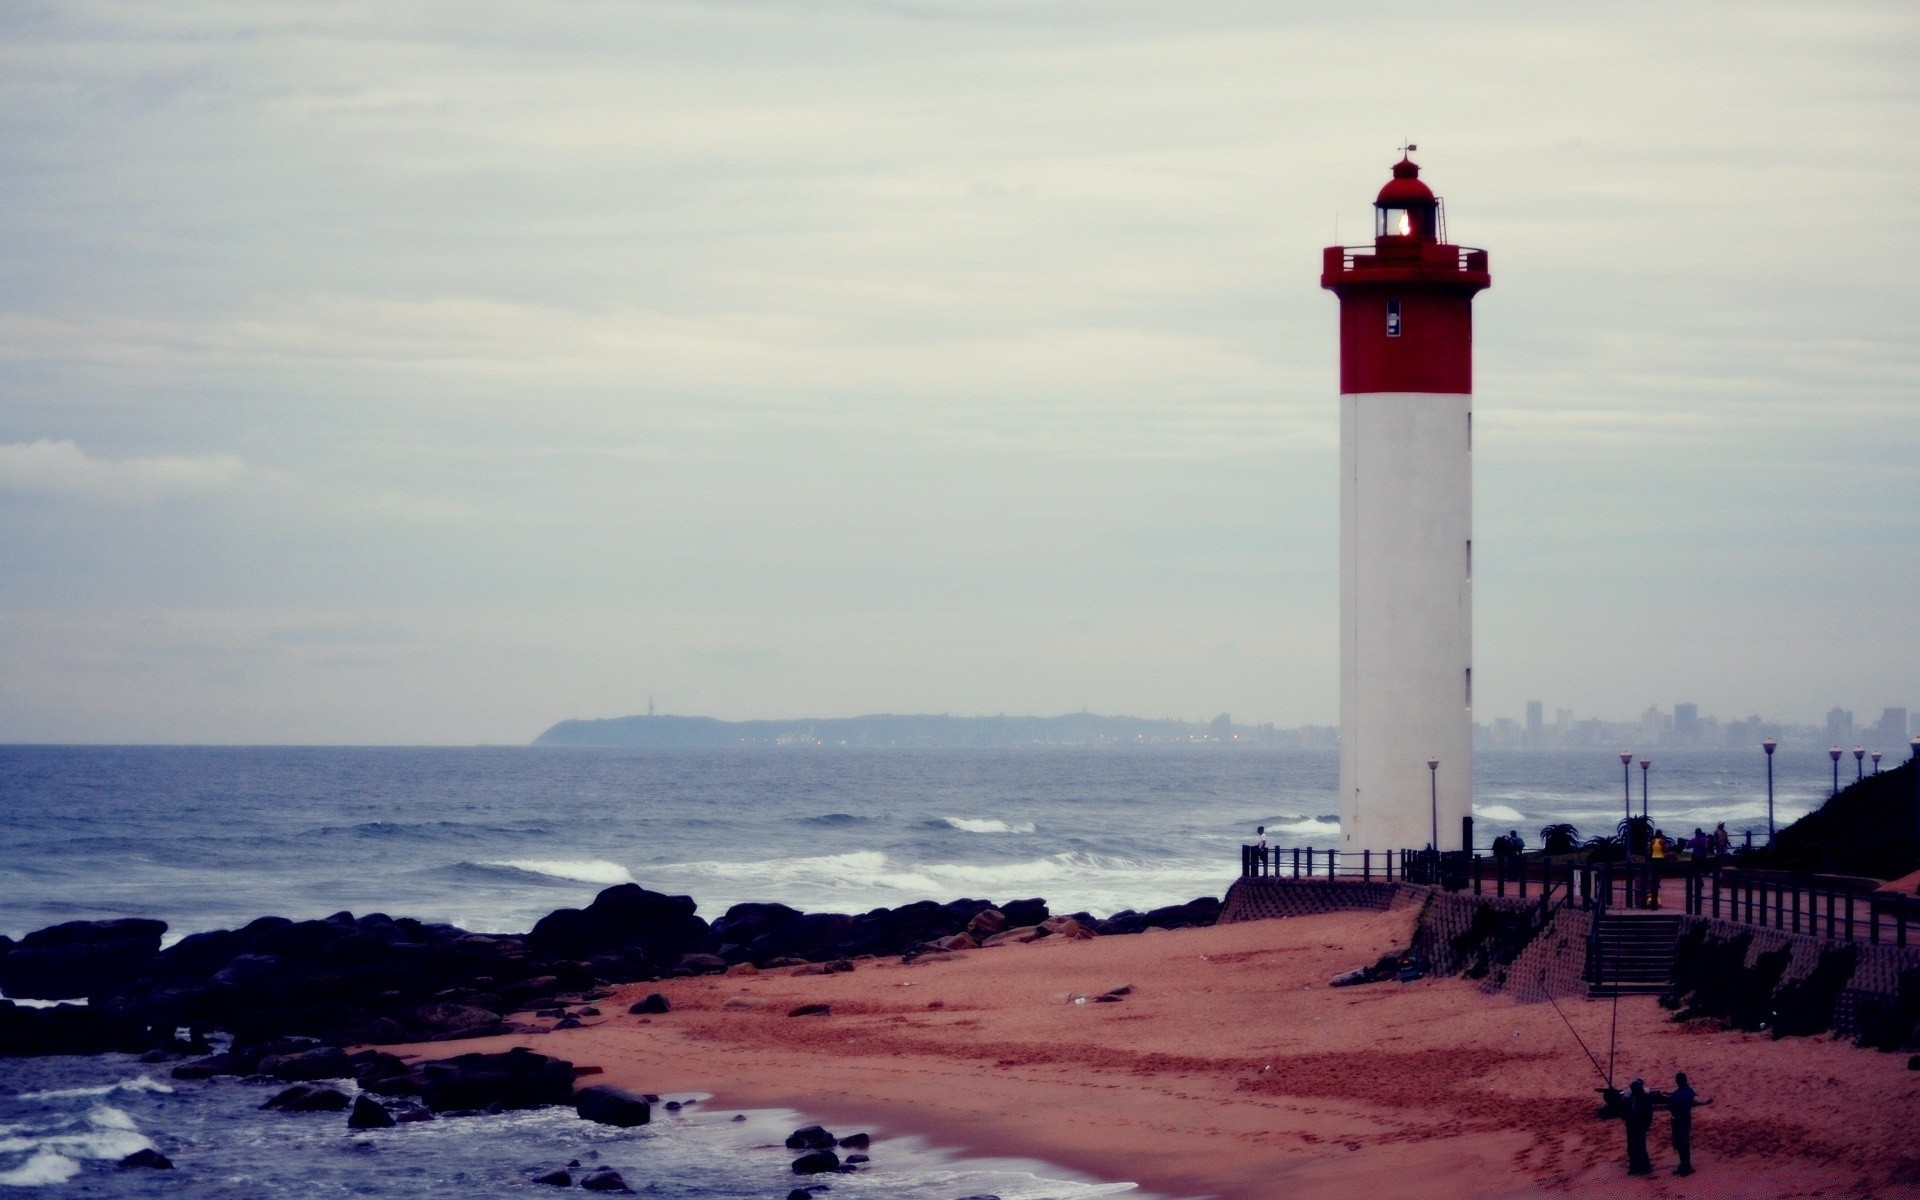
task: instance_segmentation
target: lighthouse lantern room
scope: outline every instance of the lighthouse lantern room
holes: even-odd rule
[[[1340,303],[1341,517],[1341,842],[1345,849],[1457,849],[1472,800],[1471,538],[1472,298],[1490,285],[1486,251],[1447,244],[1443,207],[1407,154],[1376,197],[1375,239],[1370,246],[1325,248],[1322,283]]]

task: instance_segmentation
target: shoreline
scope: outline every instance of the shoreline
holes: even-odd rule
[[[1300,917],[1131,936],[1004,946],[913,964],[871,959],[849,974],[796,975],[784,970],[624,985],[601,1005],[606,1015],[576,1029],[389,1049],[430,1058],[521,1045],[604,1070],[598,1081],[642,1091],[705,1092],[720,1106],[785,1108],[981,1155],[1031,1159],[1167,1196],[1245,1200],[1294,1190],[1445,1197],[1610,1193],[1624,1177],[1621,1127],[1595,1119],[1595,1073],[1552,1006],[1487,995],[1460,977],[1328,989],[1331,976],[1407,944],[1415,914],[1403,910]],[[1920,1153],[1907,1146],[1903,1117],[1920,1099],[1920,1078],[1897,1057],[1812,1038],[1782,1040],[1673,1022],[1651,998],[1620,1003],[1618,1081],[1642,1074],[1658,1089],[1682,1068],[1717,1105],[1702,1111],[1696,1134],[1698,1176],[1645,1181],[1652,1195],[1899,1195],[1920,1193]],[[1611,1005],[1571,1001],[1560,1007],[1604,1057]],[[668,997],[672,1010],[653,1018],[625,1015],[625,1006],[654,990]],[[1116,1003],[1068,1003],[1124,984],[1135,990]],[[1656,1164],[1672,1169],[1663,1116],[1654,1133]],[[787,1016],[807,1002],[830,1005],[826,1016]]]

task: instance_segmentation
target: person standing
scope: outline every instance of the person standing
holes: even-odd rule
[[[1269,865],[1268,843],[1264,825],[1259,825],[1256,830],[1256,874],[1270,874]]]
[[[1622,1105],[1626,1136],[1629,1175],[1650,1175],[1652,1168],[1647,1149],[1647,1136],[1654,1119],[1654,1100],[1647,1091],[1643,1080],[1636,1078],[1631,1083]]]
[[[1691,1175],[1694,1171],[1691,1161],[1691,1133],[1692,1111],[1696,1107],[1713,1103],[1710,1099],[1700,1099],[1691,1087],[1686,1072],[1678,1072],[1675,1077],[1675,1089],[1664,1098],[1670,1114],[1672,1144],[1679,1161],[1674,1173],[1681,1176]]]

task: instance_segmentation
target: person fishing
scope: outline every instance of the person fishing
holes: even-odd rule
[[[1603,1114],[1617,1116],[1623,1121],[1625,1128],[1629,1176],[1652,1175],[1652,1167],[1647,1148],[1647,1135],[1653,1123],[1655,1106],[1653,1096],[1646,1090],[1644,1079],[1634,1078],[1625,1094],[1605,1088],[1607,1104]]]
[[[1673,1174],[1685,1176],[1695,1172],[1691,1162],[1691,1129],[1693,1108],[1711,1104],[1711,1099],[1700,1099],[1690,1085],[1686,1072],[1678,1072],[1675,1077],[1675,1089],[1663,1097],[1670,1114],[1672,1144],[1679,1162]]]

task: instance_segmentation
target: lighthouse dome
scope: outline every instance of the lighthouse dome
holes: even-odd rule
[[[1375,203],[1379,208],[1414,208],[1434,205],[1435,198],[1430,188],[1418,179],[1419,167],[1406,157],[1392,167],[1393,178],[1386,183],[1379,193]]]

